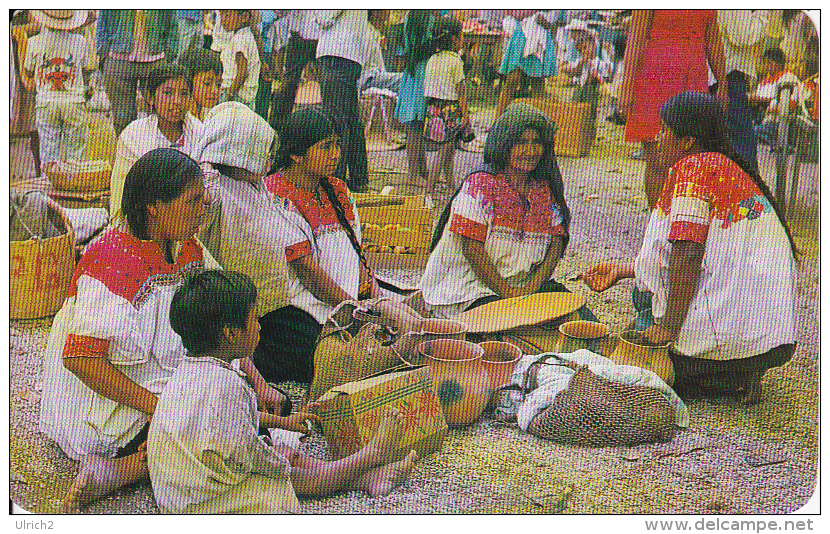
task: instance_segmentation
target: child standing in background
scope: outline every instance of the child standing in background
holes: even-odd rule
[[[608,61],[596,57],[596,42],[590,37],[582,37],[576,44],[581,56],[574,61],[563,62],[560,70],[564,73],[575,78],[576,86],[572,99],[574,103],[588,103],[591,107],[591,119],[595,122],[597,113],[599,94],[599,88],[611,74],[612,66]]]
[[[69,32],[82,26],[87,18],[86,10],[35,10],[31,13],[43,26],[41,32],[29,40],[24,65],[27,75],[35,79],[36,95],[36,124],[40,141],[40,161],[44,164],[61,161],[61,148],[65,148],[66,160],[82,160],[89,132],[84,103],[87,97],[86,88],[89,76],[94,68],[84,36]]]
[[[255,98],[258,90],[258,83],[261,65],[257,45],[250,28],[251,10],[221,10],[221,23],[225,30],[232,33],[230,41],[222,50],[220,56],[223,67],[221,101],[239,101],[254,109]]]
[[[191,115],[200,120],[204,120],[207,111],[218,103],[220,98],[223,69],[220,59],[212,52],[203,48],[189,48],[179,59],[180,64],[186,68],[192,77],[192,98],[189,110]]]
[[[454,191],[454,162],[455,144],[465,126],[469,126],[469,111],[466,98],[466,82],[464,77],[463,62],[458,52],[463,45],[462,23],[456,19],[449,17],[440,17],[435,24],[434,31],[436,51],[427,62],[424,81],[424,95],[427,106],[423,137],[441,144],[430,171],[426,192],[429,193],[434,187],[443,169],[444,176],[449,189]],[[466,137],[465,141],[472,140]]]

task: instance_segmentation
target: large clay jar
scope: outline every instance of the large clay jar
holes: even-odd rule
[[[597,354],[606,355],[610,353],[613,347],[609,348],[609,331],[608,327],[600,323],[590,321],[578,320],[567,322],[559,326],[559,331],[561,335],[560,341],[556,352],[566,353],[570,353],[580,349],[586,349]]]
[[[522,357],[522,353],[521,349],[512,343],[496,341],[487,341],[479,344],[484,350],[482,358],[482,365],[487,373],[490,381],[490,385],[493,390],[503,385],[510,383],[513,370],[516,364]]]
[[[417,350],[418,346],[423,342],[441,339],[454,339],[464,341],[466,336],[467,326],[457,320],[432,318],[433,319],[422,319],[416,327],[402,336],[395,345],[400,354],[402,360],[411,364],[427,364],[426,360]]]
[[[619,342],[610,357],[616,364],[636,366],[652,371],[663,379],[671,387],[675,378],[673,366],[668,353],[669,344],[657,346],[650,346],[642,342],[642,333],[634,331],[626,331],[612,337],[619,337]]]
[[[491,389],[488,375],[483,366],[481,358],[485,350],[478,345],[464,341],[451,339],[440,339],[421,343],[418,348],[418,353],[423,356],[429,365],[434,389],[440,401],[447,424],[451,427],[463,427],[471,424],[482,414],[489,400]]]

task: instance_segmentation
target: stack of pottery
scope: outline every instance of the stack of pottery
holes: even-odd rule
[[[570,353],[580,349],[586,349],[609,358],[617,364],[635,366],[654,372],[669,385],[673,385],[674,377],[673,366],[668,354],[669,344],[657,346],[651,345],[643,339],[642,333],[634,331],[625,331],[620,334],[609,334],[608,327],[599,323],[587,321],[571,321],[561,325],[559,329],[561,336],[556,352]]]

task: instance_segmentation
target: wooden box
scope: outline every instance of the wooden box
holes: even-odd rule
[[[376,269],[416,269],[425,267],[429,254],[429,244],[432,233],[433,204],[431,198],[425,195],[389,197],[390,200],[397,199],[401,204],[380,206],[360,205],[383,197],[379,195],[369,195],[353,194],[356,202],[361,225],[364,252],[370,265]]]

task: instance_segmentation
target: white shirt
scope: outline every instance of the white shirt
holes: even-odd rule
[[[244,102],[251,102],[256,96],[261,65],[256,42],[249,27],[245,27],[233,33],[229,42],[223,49],[220,55],[223,66],[222,89],[227,90],[232,84],[237,74],[236,53],[241,52],[248,64],[248,74],[243,84],[238,91],[238,95]]]
[[[366,61],[369,52],[367,40],[368,28],[368,15],[367,10],[316,10],[316,19],[322,29],[318,42],[316,57],[332,56],[341,57],[355,62],[363,66]]]
[[[224,269],[241,272],[251,277],[258,291],[258,311],[260,316],[289,304],[287,289],[287,271],[285,255],[285,231],[280,222],[278,210],[262,179],[252,183],[227,177],[215,170],[208,164],[203,164],[202,168],[205,175],[205,186],[211,197],[211,212],[199,232],[201,240]]]
[[[255,393],[245,380],[245,374],[226,362],[214,358],[185,356],[158,401],[147,441],[148,465],[153,492],[160,508],[165,512],[180,513],[195,505],[203,505],[199,510],[217,513],[239,511],[243,502],[246,510],[275,513],[300,512],[299,504],[290,482],[291,469],[288,460],[258,434],[259,425]],[[258,476],[268,477],[252,487],[249,481]]]
[[[584,86],[592,75],[596,74],[600,79],[605,80],[611,74],[612,65],[608,62],[599,58],[594,57],[588,66],[583,66],[578,77],[575,78],[579,85]],[[571,69],[575,69],[583,62],[582,58],[573,61],[569,61],[569,65]]]
[[[64,31],[50,30],[44,27],[39,34],[29,39],[24,66],[26,70],[33,71],[37,93],[36,99],[37,105],[44,105],[48,103],[83,103],[85,86],[82,71],[91,67],[91,60],[86,42],[83,36]]]
[[[232,33],[227,31],[221,23],[221,15],[220,10],[214,10],[215,15],[214,20],[215,20],[212,32],[212,37],[211,50],[221,53],[232,37]]]
[[[70,287],[70,294],[55,318],[50,331],[44,365],[43,397],[41,401],[40,430],[59,445],[66,454],[76,460],[90,454],[111,457],[137,435],[149,418],[147,414],[118,403],[93,391],[62,364],[67,344],[73,340],[97,346],[103,357],[130,380],[156,395],[160,394],[185,354],[180,337],[171,329],[169,317],[170,305],[175,292],[187,274],[219,266],[195,239],[175,248],[176,263],[171,266],[165,262],[157,245],[153,242],[139,240],[115,228],[89,249],[76,270],[76,290]]]
[[[463,62],[457,52],[447,51],[441,51],[431,56],[427,62],[424,81],[424,97],[429,97],[452,101],[458,100],[457,84],[464,81]]]
[[[289,28],[290,32],[297,32],[303,39],[310,40],[319,40],[322,31],[318,22],[315,16],[315,12],[311,10],[304,10],[296,9],[291,11],[289,17],[290,21]]]
[[[698,286],[677,340],[673,345],[674,350],[687,356],[715,360],[734,360],[762,354],[777,346],[796,342],[795,309],[796,267],[785,232],[772,207],[750,178],[736,164],[720,154],[705,153],[685,157],[672,168],[665,187],[652,214],[635,264],[636,282],[639,289],[653,293],[652,314],[658,322],[666,312],[669,290],[669,259],[674,240],[694,241],[705,246]]]

